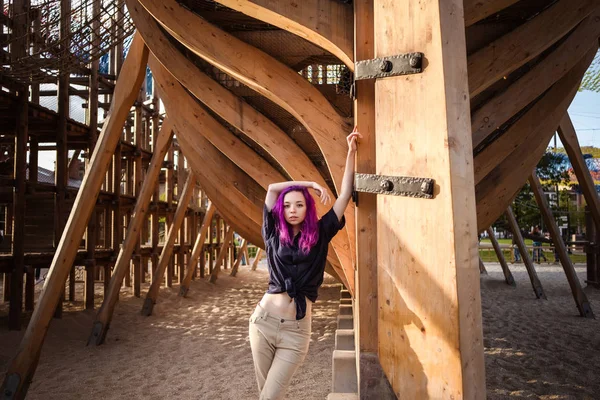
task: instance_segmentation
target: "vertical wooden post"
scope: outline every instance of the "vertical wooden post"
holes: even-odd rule
[[[66,189],[68,176],[68,165],[67,120],[69,113],[69,72],[65,65],[61,65],[59,72],[58,85],[58,126],[56,144],[56,164],[55,183],[56,187],[55,204],[55,247],[58,247],[65,226],[67,213],[66,204]],[[71,4],[71,0],[61,0],[60,5],[60,36],[61,40],[68,37],[70,30],[69,26],[70,22]],[[54,317],[61,318],[62,314],[62,301],[59,301]],[[70,48],[68,40],[62,44],[68,54]],[[64,62],[68,61],[65,54]],[[74,267],[71,264],[70,269]]]
[[[251,270],[253,271],[257,270],[256,269],[259,261],[262,256],[262,249],[258,248],[257,251],[256,255],[252,263]]]
[[[103,181],[109,159],[118,140],[119,134],[144,75],[148,52],[140,36],[136,34],[131,45],[126,62],[123,67],[123,72],[115,87],[111,116],[105,122],[91,161],[91,167],[86,173],[78,193],[63,235],[55,253],[44,287],[16,355],[9,366],[4,380],[0,389],[0,393],[12,393],[12,398],[24,398],[35,371],[40,352],[53,312],[60,298],[62,288],[76,255],[77,249],[95,205],[96,199]],[[144,67],[143,73],[140,66]]]
[[[23,304],[23,288],[25,268],[24,250],[25,240],[26,182],[27,156],[28,128],[28,105],[29,89],[27,85],[21,85],[17,94],[17,117],[15,137],[14,175],[15,181],[15,187],[13,195],[12,244],[12,250],[14,266],[10,275],[9,318],[8,325],[10,330],[20,330]],[[15,61],[25,56],[27,51],[27,41],[29,6],[29,0],[14,0],[13,5],[13,35],[18,39],[11,46],[11,58]],[[7,280],[8,275],[4,275]]]
[[[588,206],[585,206],[585,213],[586,237],[588,243],[586,246],[586,262],[587,278],[586,283],[600,289],[599,251],[600,238],[599,231],[596,226]]]
[[[381,367],[378,354],[378,302],[377,273],[377,251],[373,251],[377,246],[377,197],[368,194],[358,193],[358,203],[355,209],[356,221],[356,259],[357,265],[355,283],[354,315],[355,327],[355,347],[358,351],[357,355],[358,367],[359,397],[367,398],[380,396],[385,399],[384,393],[389,391],[389,384]],[[373,80],[356,80],[356,99],[354,103],[355,125],[364,137],[360,141],[360,148],[356,156],[356,172],[374,174],[376,170],[375,109],[375,85]],[[374,18],[373,0],[354,0],[355,61],[374,59]],[[256,268],[257,260],[254,261],[252,271]]]
[[[113,197],[112,204],[113,202],[112,240],[113,258],[116,259],[119,253],[122,239],[123,223],[123,216],[121,208],[121,190],[122,168],[122,161],[121,146],[122,132],[119,132],[119,140],[115,147],[113,158]]]
[[[243,256],[244,256],[247,246],[247,240],[243,239],[236,259],[234,264],[230,275],[234,277],[236,276]]]
[[[94,293],[96,270],[96,260],[95,251],[97,240],[97,228],[98,214],[94,208],[87,228],[86,247],[87,253],[85,267],[85,281],[84,300],[86,309],[94,309]],[[89,96],[87,112],[87,121],[90,131],[88,151],[88,155],[92,154],[97,141],[98,129],[99,84],[98,81],[99,60],[97,59],[92,61],[90,66],[89,89]],[[92,48],[97,48],[100,43],[100,0],[94,0],[92,6],[92,14],[94,18],[91,25],[91,42]],[[86,169],[90,168],[89,161],[86,166]]]
[[[196,239],[193,250],[188,262],[188,268],[185,277],[181,283],[179,295],[183,297],[187,295],[194,271],[198,263],[198,259],[201,254],[204,258],[204,245],[207,233],[212,222],[212,218],[216,209],[213,203],[210,203],[200,228],[199,234]]]
[[[135,196],[139,198],[143,180],[142,175],[142,127],[143,123],[142,118],[142,104],[145,99],[145,85],[142,84],[135,107],[134,118],[135,149],[134,168],[134,184]],[[133,260],[134,290],[134,297],[140,297],[141,293],[142,270],[141,259],[141,242],[142,238],[141,231],[138,231],[138,239],[135,246]],[[144,215],[143,221],[145,221],[145,217]]]
[[[165,186],[167,207],[165,222],[165,238],[167,235],[167,227],[171,227],[173,220],[173,214],[172,209],[173,205],[174,183],[174,145],[172,145],[168,152],[167,159],[166,182]],[[172,253],[170,253],[165,280],[165,285],[168,287],[172,287],[173,270],[173,258]]]
[[[218,232],[218,223],[219,217],[218,215],[214,218],[214,222],[212,221],[210,222],[209,229],[209,241],[208,245],[209,253],[209,263],[208,274],[211,274],[213,269],[214,261],[214,253],[213,240],[213,236],[215,232]]]
[[[509,206],[505,213],[511,230],[514,237],[529,276],[536,297],[546,299],[546,297],[541,282],[540,282],[531,259],[528,252],[519,227],[511,207]]]
[[[221,264],[222,264],[225,258],[226,254],[228,250],[229,244],[232,240],[234,231],[230,225],[226,233],[215,264],[214,268],[212,272],[209,281],[214,284],[218,278],[219,273],[221,268]]]
[[[125,276],[128,270],[129,261],[135,246],[139,241],[139,233],[141,226],[146,220],[150,200],[158,181],[163,160],[170,145],[173,135],[172,126],[169,120],[165,119],[161,130],[158,135],[150,165],[147,171],[147,175],[142,185],[133,214],[133,218],[128,227],[124,242],[119,252],[110,285],[103,302],[94,322],[92,332],[87,342],[99,345],[104,342],[118,299],[119,292]],[[155,273],[152,278],[156,278]]]
[[[30,137],[29,140],[30,145],[29,160],[29,182],[38,182],[39,147],[38,139],[34,137]],[[27,268],[25,290],[25,311],[31,311],[34,309],[35,297],[35,272],[39,265],[35,265],[36,268]]]
[[[193,188],[196,183],[196,179],[193,173],[190,173],[186,181],[182,191],[179,195],[178,204],[172,223],[169,229],[159,261],[159,265],[148,292],[141,312],[142,315],[147,316],[151,315],[155,303],[158,295],[161,279],[164,274],[168,262],[171,258],[176,235],[177,235],[181,224],[185,216],[189,202],[193,193]]]
[[[408,399],[435,398],[480,399],[485,397],[485,383],[479,278],[477,254],[475,201],[466,51],[462,0],[374,0],[375,57],[381,57],[410,52],[423,52],[423,73],[376,79],[375,88],[377,174],[427,177],[435,179],[435,196],[430,200],[377,194],[377,241],[379,326],[378,333],[380,362],[397,396]],[[437,248],[431,252],[433,242]]]
[[[94,295],[96,268],[95,250],[97,238],[97,222],[98,216],[96,211],[94,210],[87,227],[86,248],[87,254],[85,264],[85,285],[84,296],[85,308],[90,310],[94,308]]]
[[[542,187],[534,170],[529,178],[530,184],[547,229],[549,231],[560,260],[572,292],[577,307],[581,316],[588,318],[595,318],[587,297],[582,288],[574,268],[568,255],[567,249],[561,237],[560,232],[548,205]]]
[[[479,268],[480,274],[488,275],[486,274],[488,274],[484,264],[481,258],[479,256]]]
[[[501,265],[502,270],[505,277],[505,282],[509,285],[516,286],[514,279],[510,270],[507,264],[502,251],[491,226],[487,230],[488,235],[493,246],[498,259]]]
[[[597,228],[600,229],[600,200],[595,188],[593,179],[583,157],[576,133],[568,113],[566,113],[562,119],[558,128],[558,132],[574,171]]]

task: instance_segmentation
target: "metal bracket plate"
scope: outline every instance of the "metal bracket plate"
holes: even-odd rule
[[[386,194],[409,197],[431,199],[433,198],[434,180],[430,178],[407,177],[397,176],[389,176],[355,173],[354,187],[357,192],[363,192],[381,194]]]
[[[386,57],[376,58],[375,59],[359,61],[355,63],[354,80],[372,79],[411,74],[421,73],[424,54],[419,52],[409,53]]]

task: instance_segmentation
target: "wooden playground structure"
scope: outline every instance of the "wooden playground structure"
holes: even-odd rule
[[[600,233],[600,203],[567,111],[584,74],[597,52],[600,34],[600,2],[556,0],[306,0],[124,0],[106,3],[102,0],[2,1],[3,68],[0,74],[0,143],[8,156],[0,175],[0,208],[4,207],[5,240],[0,246],[0,273],[4,273],[3,299],[9,302],[9,329],[19,330],[27,319],[25,337],[2,382],[0,399],[24,399],[36,368],[46,333],[53,316],[60,316],[63,301],[74,299],[75,266],[85,266],[85,307],[94,309],[94,282],[102,281],[105,296],[92,326],[88,346],[104,343],[123,283],[141,297],[141,283],[150,282],[141,313],[150,317],[161,285],[172,286],[175,275],[184,298],[194,278],[217,279],[222,266],[230,265],[234,276],[249,243],[261,247],[262,206],[268,184],[286,180],[311,180],[338,192],[345,162],[345,137],[355,124],[363,135],[357,155],[357,176],[354,200],[346,211],[346,227],[331,243],[326,271],[344,284],[350,299],[357,395],[361,398],[446,399],[482,399],[486,397],[479,277],[482,266],[477,251],[477,236],[505,214],[529,274],[535,298],[546,297],[510,206],[521,187],[529,181],[567,277],[580,316],[594,317],[534,170],[557,129],[582,188],[596,230]],[[56,151],[54,183],[38,183],[39,152]],[[85,124],[69,116],[70,98],[82,98],[86,108]],[[85,157],[85,173],[78,189],[68,186],[80,153]],[[34,299],[35,269],[50,267],[40,297]],[[243,237],[237,259],[231,253],[234,231]],[[600,264],[588,267],[588,281],[600,282]],[[55,112],[41,106],[42,98],[56,98]],[[514,284],[508,264],[500,260],[507,283]],[[99,72],[102,60],[108,60],[107,71]],[[162,242],[159,233],[162,217],[165,225]],[[147,67],[152,73],[152,88],[148,86]],[[499,259],[501,248],[492,240]],[[319,216],[328,210],[318,205]]]

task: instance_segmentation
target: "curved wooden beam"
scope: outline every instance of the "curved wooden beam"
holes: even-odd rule
[[[222,174],[223,170],[238,172],[243,171],[235,171],[236,166],[213,146],[206,141],[207,147],[199,146],[193,142],[194,130],[185,133],[184,129],[179,129],[175,123],[178,140],[182,147],[184,155],[189,162],[198,180],[210,199],[217,207],[220,213],[243,237],[260,246],[263,242],[261,235],[261,224],[256,224],[243,218],[251,214],[257,214],[262,217],[261,213],[265,193],[263,192],[260,204],[247,205],[245,197],[236,192],[241,177],[234,178],[234,185],[229,184],[232,178],[226,174]],[[342,267],[332,251],[331,251],[328,255],[328,261],[333,270],[326,266],[326,271],[339,280],[345,287],[350,286],[344,277]],[[220,160],[221,164],[217,164],[217,170],[211,169],[211,160]],[[172,118],[176,118],[177,112],[171,114]],[[192,141],[188,141],[191,132]],[[199,149],[203,150],[199,153],[195,152]],[[244,203],[241,210],[240,202]]]
[[[510,6],[520,0],[464,0],[463,3],[464,11],[465,27],[468,27]]]
[[[199,16],[181,6],[174,0],[140,0],[139,3],[173,36],[193,52],[205,60],[284,108],[302,123],[314,138],[323,154],[336,187],[339,192],[345,163],[347,148],[345,137],[350,127],[317,89],[299,74],[265,53],[243,42],[206,21]],[[128,4],[135,1],[128,0]]]
[[[215,205],[218,211],[230,224],[234,226],[236,231],[254,243],[262,243],[260,232],[260,224],[255,222],[261,218],[258,206],[239,191],[241,179],[250,180],[240,176],[243,172],[206,140],[204,143],[196,143],[190,133],[179,127],[179,123],[175,123],[176,134],[182,150],[201,186],[209,198]],[[172,117],[178,114],[170,112]]]
[[[80,242],[94,207],[109,164],[131,106],[137,97],[145,75],[148,51],[141,37],[136,34],[121,70],[120,76],[116,84],[108,118],[106,119],[91,159],[90,166],[85,175],[56,251],[37,306],[34,311],[18,351],[7,371],[0,393],[11,393],[12,398],[24,398],[35,371],[44,339],[53,314],[60,297],[64,284],[73,264]]]
[[[559,110],[566,110],[572,99],[569,95],[572,91],[573,85],[581,78],[578,74],[581,64],[588,57],[591,52],[588,48],[588,56],[580,58],[575,67],[571,68],[570,72],[558,82],[517,121],[505,132],[474,157],[474,167],[475,185],[479,184],[485,177],[516,149],[523,144],[527,145],[541,135],[545,137],[547,131],[554,133],[564,113]],[[522,175],[524,183],[528,174]],[[598,47],[596,43],[594,49]],[[555,118],[550,118],[551,114]]]
[[[269,184],[286,180],[273,167],[216,121],[207,123],[207,118],[211,119],[187,93],[178,82],[154,57],[150,57],[149,64],[155,79],[155,83],[159,88],[163,102],[170,104],[177,104],[177,124],[181,127],[187,127],[187,131],[202,132],[202,136],[196,134],[192,140],[195,141],[212,140],[214,146],[246,172],[264,189],[268,188]],[[339,271],[339,274],[344,274],[348,283],[353,282],[354,273],[351,260],[348,258],[343,260],[342,266],[345,272]],[[322,212],[324,207],[317,201]],[[330,254],[328,258],[334,258],[335,254]],[[262,219],[254,222],[262,223]],[[245,150],[244,153],[238,150]]]
[[[237,11],[295,34],[328,51],[341,60],[349,69],[354,70],[353,10],[351,5],[337,1],[307,0],[303,1],[287,0],[282,1],[262,0],[216,0],[217,2]]]
[[[500,38],[472,55],[468,59],[469,88],[471,98],[482,92],[504,76],[514,71],[541,53],[564,36],[595,9],[597,5],[596,0],[582,0],[576,4],[569,0],[560,0],[546,10],[508,34]]]
[[[545,151],[549,141],[577,91],[582,77],[593,59],[598,47],[590,51],[569,73],[553,86],[551,90],[554,94],[553,101],[548,100],[546,111],[538,121],[539,126],[534,133],[528,132],[527,138],[494,168],[476,185],[477,217],[478,230],[482,231],[494,222],[507,208],[516,194],[525,183],[529,172],[535,167]],[[566,89],[568,94],[563,94]]]
[[[491,133],[510,118],[534,100],[561,78],[581,59],[593,44],[597,42],[600,32],[600,10],[596,10],[593,14],[587,17],[564,42],[555,49],[542,61],[510,86],[503,92],[494,97],[479,109],[472,113],[471,118],[472,122],[473,144],[474,149]]]
[[[341,182],[345,166],[347,147],[345,136],[350,129],[348,124],[340,117],[332,106],[316,88],[296,72],[259,50],[226,33],[178,4],[175,0],[140,0],[139,2],[174,37],[196,54],[218,68],[224,71],[287,110],[304,125],[315,140],[323,154],[338,194],[341,189]],[[350,257],[355,258],[354,243],[355,233],[354,204],[350,203],[345,213],[347,230],[350,246]],[[135,0],[127,0],[128,5],[135,6]],[[245,62],[239,62],[242,57]],[[353,291],[353,285],[348,290]]]
[[[135,5],[129,9],[138,30],[159,62],[154,65],[154,56],[150,60],[151,70],[157,70],[169,91],[175,91],[172,96],[186,98],[186,93],[176,83],[173,78],[177,79],[184,87],[221,117],[244,133],[269,153],[288,173],[292,179],[314,181],[326,187],[326,183],[312,162],[294,141],[271,121],[240,98],[229,91],[208,76],[200,72],[196,66],[171,44],[156,22],[148,12],[139,5]],[[194,107],[193,116],[208,122],[199,121],[197,126],[200,132],[241,168],[247,172],[266,189],[269,183],[284,180],[283,176],[275,176],[276,171],[252,150],[197,106],[195,102],[190,105]],[[347,230],[337,235],[332,241],[333,247],[347,275],[354,275]],[[316,199],[319,214],[324,215],[330,207],[323,205]],[[273,181],[257,179],[257,176],[267,175],[268,170]],[[159,69],[160,63],[167,71]],[[223,140],[221,146],[215,141]],[[257,156],[261,160],[253,161]],[[230,141],[236,145],[231,146]]]
[[[288,180],[282,175],[263,158],[214,118],[194,100],[190,96],[173,76],[155,57],[151,56],[149,60],[149,65],[157,84],[161,86],[162,100],[171,104],[177,104],[178,113],[190,118],[188,123],[195,128],[197,134],[193,139],[198,140],[201,135],[245,172],[261,186],[265,189],[272,183]]]

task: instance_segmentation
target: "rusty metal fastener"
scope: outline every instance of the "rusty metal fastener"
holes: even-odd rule
[[[393,183],[389,180],[385,180],[381,181],[380,185],[383,190],[390,191],[393,189]]]
[[[411,67],[415,68],[419,66],[421,62],[421,61],[420,57],[414,56],[412,57],[410,57],[409,63]]]
[[[383,60],[380,65],[380,70],[383,72],[389,72],[392,70],[393,66],[392,62],[388,60]]]

